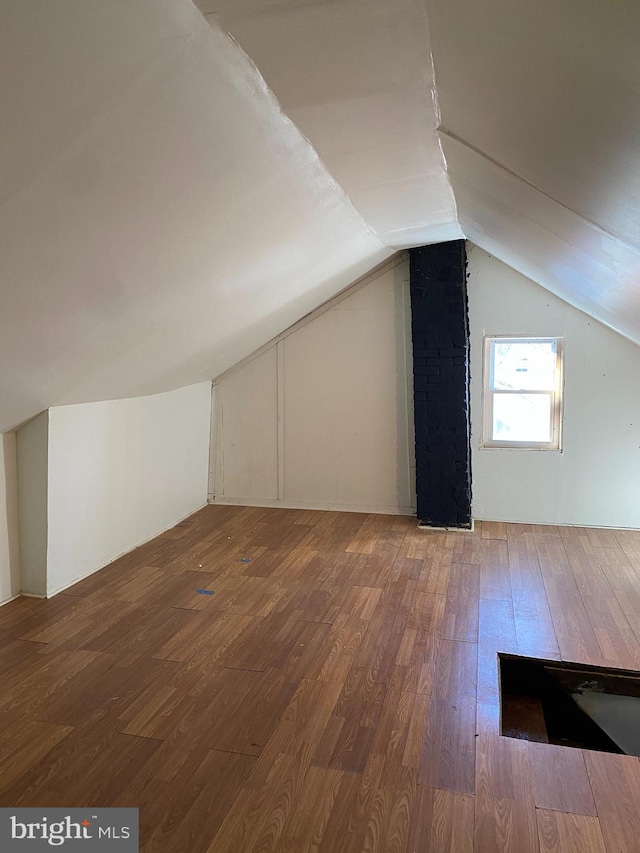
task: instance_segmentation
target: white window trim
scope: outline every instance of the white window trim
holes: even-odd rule
[[[526,335],[514,336],[493,335],[484,337],[483,356],[483,408],[482,447],[488,449],[520,449],[562,451],[563,393],[564,339],[553,336],[530,336]],[[491,342],[497,340],[504,342],[515,342],[534,341],[539,342],[554,341],[556,345],[556,375],[557,383],[554,391],[545,391],[501,390],[497,392],[490,388],[491,372]],[[550,414],[551,420],[551,440],[547,442],[533,442],[494,440],[490,438],[490,432],[493,421],[493,401],[495,393],[532,394],[542,394],[551,398]]]

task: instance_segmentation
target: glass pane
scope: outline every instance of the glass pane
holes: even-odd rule
[[[521,390],[544,390],[553,391],[556,387],[556,341],[534,341],[502,342],[496,339],[492,344],[492,388],[496,390],[504,389]]]
[[[492,440],[500,441],[529,442],[551,442],[551,396],[540,394],[536,395],[518,394],[505,394],[495,393],[493,399],[493,415]]]

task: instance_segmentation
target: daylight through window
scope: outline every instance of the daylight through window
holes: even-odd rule
[[[525,447],[543,449],[560,449],[561,439],[562,341],[558,338],[537,338],[491,337],[485,339],[484,378],[484,447]]]

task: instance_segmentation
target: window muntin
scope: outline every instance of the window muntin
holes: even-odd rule
[[[559,449],[561,432],[562,340],[558,338],[535,338],[491,337],[485,339],[484,375],[484,410],[483,443],[485,447],[518,447],[544,449]]]

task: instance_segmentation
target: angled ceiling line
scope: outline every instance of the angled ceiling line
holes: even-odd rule
[[[388,259],[377,265],[369,272],[362,276],[335,295],[321,304],[241,360],[212,379],[212,386],[217,384],[233,375],[277,344],[290,336],[311,322],[334,308],[344,301],[370,285],[374,281],[386,273],[391,271],[408,259],[409,255],[405,250],[399,250]]]
[[[425,0],[350,0],[346,2],[297,3],[293,0],[275,0],[268,8],[253,0],[194,0],[208,24],[232,34],[253,61],[289,117],[313,146],[376,236],[391,250],[462,237],[451,184],[447,175],[445,158],[437,133],[437,94],[433,78],[433,62]]]
[[[283,122],[295,130],[313,153],[320,167],[327,175],[337,192],[347,203],[373,237],[383,246],[387,245],[381,237],[369,223],[355,205],[351,196],[329,167],[307,135],[285,110],[281,102],[267,82],[253,58],[247,53],[233,34],[226,28],[220,25],[217,21],[213,25],[210,19],[211,15],[204,14],[203,17],[209,26],[219,29],[230,41],[251,67],[262,85],[263,93],[270,101],[279,114]]]
[[[626,246],[633,251],[640,251],[640,247],[635,246],[593,220],[576,211],[523,176],[515,172],[454,132],[440,125],[437,130],[438,136],[454,141],[511,177],[524,184],[572,215],[585,222],[609,238]]]
[[[431,32],[427,4],[427,0],[422,0],[422,6],[424,10],[424,18],[427,35],[427,49],[431,71],[431,77],[432,81],[431,90],[433,103],[436,116],[436,137],[438,146],[445,169],[445,179],[450,189],[454,208],[455,220],[462,232],[458,207],[456,196],[449,172],[449,168],[440,135],[442,131],[442,114],[438,89],[437,75],[432,46]]]

